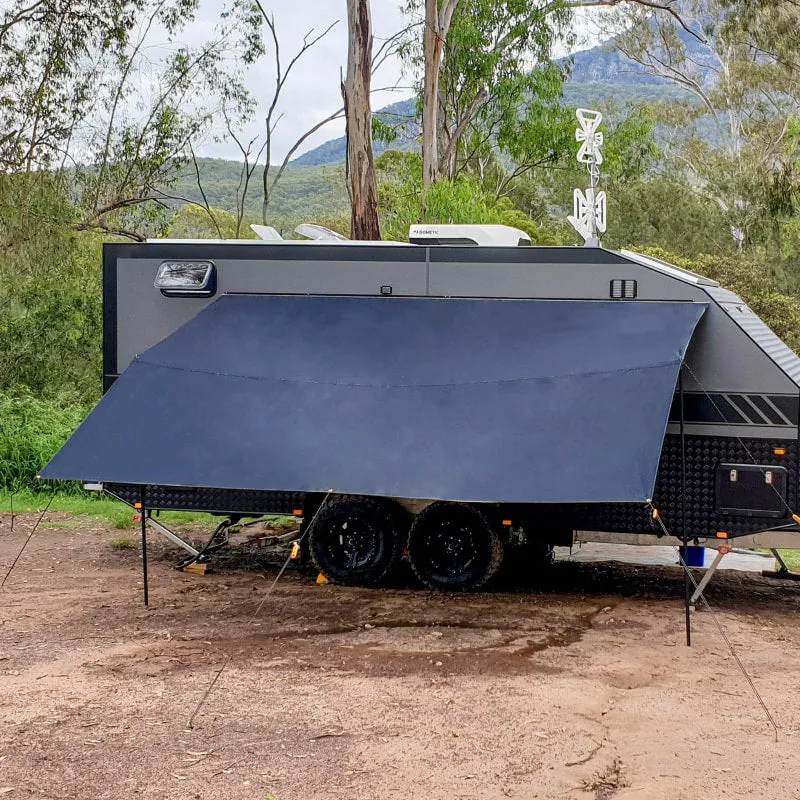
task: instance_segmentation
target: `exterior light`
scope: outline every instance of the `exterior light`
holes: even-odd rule
[[[187,296],[194,297],[209,297],[214,295],[216,291],[216,272],[214,264],[209,261],[164,261],[159,267],[154,283],[155,288],[159,289],[164,296],[171,297]]]

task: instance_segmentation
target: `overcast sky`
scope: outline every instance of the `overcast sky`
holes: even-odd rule
[[[346,0],[262,0],[266,9],[273,12],[285,62],[296,53],[310,28],[320,32],[332,23],[337,23],[327,36],[319,42],[297,63],[285,88],[279,109],[284,115],[273,137],[273,163],[279,162],[301,134],[341,106],[340,75],[346,64],[347,43]],[[372,106],[375,110],[411,96],[410,77],[402,75],[402,66],[395,57],[386,61],[373,79],[373,88],[398,86],[396,91],[373,92]],[[271,99],[274,83],[274,64],[271,51],[248,74],[248,86],[260,103],[259,111],[249,133],[253,135],[263,130],[266,106]],[[371,0],[375,48],[410,22],[400,11],[400,0]],[[198,19],[188,37],[200,44],[218,19],[225,0],[202,0]],[[344,135],[344,120],[335,120],[307,139],[295,155],[309,150],[330,139]],[[234,143],[207,141],[199,150],[201,155],[239,159],[241,154]],[[596,36],[588,32],[586,20],[578,24],[590,38],[582,43],[587,47]]]
[[[266,9],[273,11],[284,61],[289,60],[301,46],[305,34],[312,28],[319,33],[332,23],[338,22],[327,36],[319,42],[297,63],[285,88],[279,108],[284,114],[273,139],[273,163],[280,160],[301,134],[341,106],[340,71],[346,65],[347,39],[346,8],[345,0],[263,0]],[[248,75],[248,87],[261,104],[252,133],[263,130],[265,107],[271,99],[274,83],[274,63],[271,50]],[[399,0],[372,0],[373,29],[376,49],[381,39],[392,35],[407,25],[407,19],[399,10]],[[191,39],[202,40],[203,33],[213,26],[223,5],[222,0],[203,0],[198,21],[191,33]],[[403,84],[400,64],[396,58],[387,61],[373,79],[373,88]],[[307,140],[296,156],[330,139],[344,135],[344,121],[336,119]],[[236,144],[208,142],[200,148],[201,155],[231,158],[240,158]],[[374,93],[372,102],[374,110],[408,97],[413,93],[409,88]]]

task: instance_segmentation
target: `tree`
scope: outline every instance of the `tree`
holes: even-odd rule
[[[377,209],[378,199],[377,182],[373,157],[370,93],[372,66],[372,36],[369,0],[347,0],[348,24],[348,54],[346,78],[342,86],[346,123],[348,189],[351,201],[351,238],[358,240],[377,240],[381,239]]]
[[[675,132],[666,150],[676,171],[699,192],[711,199],[722,211],[731,235],[741,249],[766,236],[776,220],[792,213],[797,186],[796,165],[800,150],[800,85],[796,69],[777,52],[770,53],[759,44],[760,39],[776,41],[766,20],[756,36],[746,36],[740,19],[732,15],[730,0],[685,0],[680,4],[681,24],[672,17],[647,13],[643,9],[629,10],[624,19],[625,31],[617,37],[617,48],[653,74],[684,88],[696,102],[663,109]],[[699,128],[699,121],[710,121],[716,136],[713,143]]]
[[[679,21],[678,0],[512,0],[405,0],[404,10],[411,15],[424,14],[425,21],[421,47],[415,37],[406,42],[405,52],[408,62],[421,76],[423,183],[426,187],[443,177],[452,178],[457,168],[456,162],[463,140],[471,137],[482,115],[493,121],[524,98],[547,98],[554,75],[551,53],[556,42],[571,43],[572,11],[577,8],[635,5],[661,11]]]
[[[422,118],[423,186],[426,190],[438,179],[439,169],[439,124],[438,120],[439,106],[439,81],[444,50],[452,21],[459,0],[425,0],[425,21],[423,33],[423,57],[424,61],[422,103]]]
[[[0,12],[0,124],[0,167],[5,172],[29,171],[50,165],[62,157],[64,148],[76,128],[93,108],[96,98],[94,91],[107,65],[118,63],[140,6],[139,0],[99,0],[90,4],[79,0],[10,0]]]
[[[100,393],[102,308],[99,264],[102,244],[100,237],[74,231],[75,210],[64,190],[63,182],[51,173],[39,171],[0,175],[0,393],[34,392],[38,396],[68,393],[72,396],[95,399]]]
[[[157,232],[169,203],[175,200],[168,190],[180,166],[191,159],[191,142],[209,128],[215,105],[224,98],[230,104],[247,102],[237,64],[249,64],[261,52],[258,19],[252,15],[252,0],[235,0],[211,31],[207,41],[196,47],[173,44],[170,50],[154,47],[166,34],[174,39],[193,21],[198,4],[192,0],[101,0],[93,5],[70,0],[42,0],[26,6],[14,2],[0,23],[0,77],[5,93],[0,109],[0,166],[10,173],[53,169],[74,204],[73,227],[78,230],[100,231],[137,239]]]
[[[729,38],[735,36],[745,41],[762,53],[772,58],[783,67],[796,70],[800,68],[800,41],[797,36],[797,31],[800,24],[800,0],[728,0],[724,5],[728,11],[725,27]]]
[[[519,121],[550,115],[550,123],[560,95],[561,74],[549,58],[554,43],[567,33],[566,25],[570,18],[567,3],[556,0],[525,2],[518,0],[424,0],[425,24],[421,50],[411,38],[405,49],[408,63],[422,74],[421,104],[422,128],[423,183],[426,188],[440,179],[454,180],[464,162],[476,157],[479,150],[489,153],[500,140],[513,148],[514,130],[531,145],[532,125],[522,132]],[[523,172],[551,158],[553,148],[545,147],[524,160]],[[422,12],[422,0],[408,0],[405,9],[410,15]]]
[[[528,233],[535,244],[562,244],[567,243],[547,220],[539,224],[522,211],[507,197],[498,198],[492,191],[488,191],[477,178],[463,176],[456,181],[441,180],[422,191],[422,161],[419,154],[388,150],[375,161],[381,179],[379,184],[382,225],[389,239],[406,241],[410,224],[443,222],[452,223],[503,224],[518,228]]]
[[[142,34],[126,52],[126,59],[118,77],[109,84],[104,105],[109,111],[97,113],[96,132],[86,137],[86,148],[90,155],[89,164],[78,162],[74,166],[75,182],[80,189],[79,201],[83,217],[78,225],[79,229],[106,231],[133,238],[144,238],[142,228],[153,232],[153,224],[160,222],[159,210],[166,211],[170,203],[183,201],[169,190],[180,168],[193,160],[193,145],[212,125],[216,103],[249,107],[249,98],[239,77],[226,69],[226,61],[237,58],[249,64],[259,50],[259,43],[251,39],[250,20],[243,29],[239,20],[229,17],[212,32],[208,40],[196,48],[180,46],[157,64],[143,87],[143,64],[152,64],[151,56],[145,54],[150,43],[148,35],[161,16],[161,2],[148,9]],[[133,105],[137,96],[147,98]]]
[[[279,108],[287,83],[299,61],[334,28],[337,22],[331,23],[318,34],[313,27],[307,32],[299,49],[285,65],[282,59],[281,46],[274,15],[267,12],[260,0],[254,0],[263,21],[270,33],[275,73],[275,87],[268,101],[268,108],[265,120],[265,137],[253,161],[255,166],[263,153],[265,160],[265,167],[262,177],[262,222],[267,223],[270,202],[273,194],[295,152],[310,136],[332,121],[344,115],[344,108],[339,108],[300,134],[273,173],[272,162],[274,132],[283,115]],[[246,202],[246,186],[242,206]]]

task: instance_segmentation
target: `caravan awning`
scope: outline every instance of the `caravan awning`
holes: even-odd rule
[[[152,485],[345,493],[485,502],[642,502],[651,496],[681,359],[705,305],[693,303],[609,302],[305,296],[223,296],[169,337],[137,357],[43,472],[44,478]]]

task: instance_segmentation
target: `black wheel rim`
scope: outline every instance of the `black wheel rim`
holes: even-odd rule
[[[482,563],[484,552],[482,531],[473,519],[446,518],[440,520],[423,535],[419,543],[424,561],[431,577],[437,580],[456,581],[469,579]]]
[[[379,558],[382,547],[381,533],[373,524],[357,516],[346,516],[337,519],[331,524],[326,538],[328,558],[332,566],[340,570],[352,573],[372,569]]]

